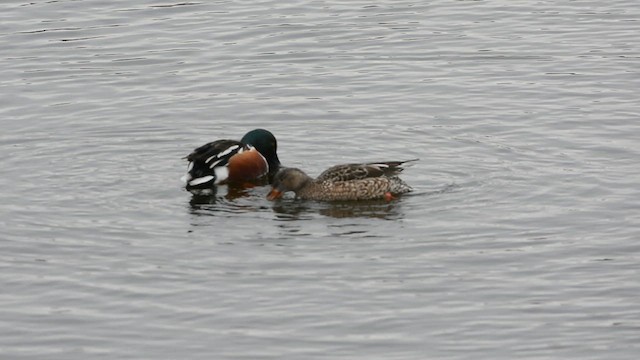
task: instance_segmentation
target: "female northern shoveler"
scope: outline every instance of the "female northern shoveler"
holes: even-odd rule
[[[280,163],[277,154],[277,141],[271,132],[263,129],[256,129],[246,133],[240,141],[230,140],[219,140],[209,143],[197,148],[185,158],[189,161],[187,173],[182,179],[186,182],[188,188],[193,187],[203,187],[226,183],[241,183],[260,179],[266,175],[273,174],[278,170]]]
[[[409,186],[396,175],[402,170],[401,165],[408,161],[393,161],[376,163],[339,165],[329,168],[322,173],[314,180],[298,168],[285,168],[276,173],[273,182],[273,187],[267,197],[270,201],[279,198],[286,192],[293,191],[301,199],[328,201],[384,199],[388,201],[395,199],[395,195],[406,193],[412,190]]]

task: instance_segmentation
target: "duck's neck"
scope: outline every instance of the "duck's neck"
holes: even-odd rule
[[[269,154],[266,158],[269,168],[269,173],[273,173],[277,172],[280,167],[281,164],[278,157],[276,153],[274,152],[273,154]]]
[[[297,185],[297,189],[294,190],[296,196],[303,197],[310,192],[312,192],[319,184],[316,183],[313,178],[309,177],[308,175],[304,174],[300,179]]]

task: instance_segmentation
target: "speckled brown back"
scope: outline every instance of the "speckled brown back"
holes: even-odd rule
[[[411,191],[411,188],[403,181],[396,176],[386,177],[377,177],[346,181],[315,181],[297,193],[298,197],[305,199],[327,201],[352,200],[362,200],[383,199],[388,192],[394,195],[405,193]]]

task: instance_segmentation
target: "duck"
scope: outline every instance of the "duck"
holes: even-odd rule
[[[403,161],[389,161],[369,163],[358,163],[338,165],[329,168],[314,179],[298,168],[282,168],[275,174],[272,184],[272,188],[267,196],[267,200],[275,200],[280,198],[287,192],[294,192],[296,197],[305,200],[330,201],[351,201],[383,199],[389,201],[396,199],[398,195],[410,192],[413,189],[396,175],[403,170],[402,165],[410,161],[416,161],[417,159]]]
[[[185,157],[188,162],[187,173],[182,179],[186,184],[186,188],[200,188],[223,184],[241,184],[251,182],[271,176],[280,168],[280,161],[277,154],[277,142],[275,137],[270,131],[263,129],[254,129],[245,134],[240,141],[224,139],[214,141],[198,147]]]

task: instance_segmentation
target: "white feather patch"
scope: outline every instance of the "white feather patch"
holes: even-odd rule
[[[241,146],[238,145],[233,145],[231,146],[222,152],[217,155],[218,157],[222,157],[227,155],[235,150]]]
[[[207,176],[206,176],[194,179],[190,181],[189,180],[189,185],[194,186],[202,184],[208,182],[214,178],[213,176],[209,175]]]
[[[213,159],[214,158],[218,156],[218,154],[211,156],[205,160],[205,163],[207,163]]]
[[[219,183],[227,179],[229,175],[229,171],[227,167],[216,167],[215,169],[214,167],[214,172],[216,179],[216,183]]]
[[[189,162],[187,172],[191,171],[192,170],[194,165],[193,162]]]
[[[211,169],[218,165],[218,164],[224,160],[225,159],[220,159],[214,162],[209,166],[210,168]]]

